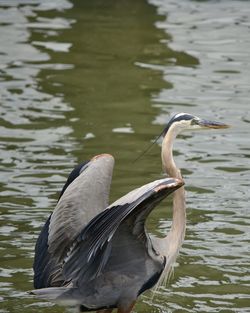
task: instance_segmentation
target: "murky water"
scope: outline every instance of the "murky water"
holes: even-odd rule
[[[0,312],[67,312],[65,309],[46,302],[38,301],[26,293],[32,286],[32,266],[34,245],[41,226],[55,205],[58,194],[67,174],[76,163],[103,152],[112,153],[117,159],[112,189],[111,201],[137,186],[161,177],[160,146],[156,146],[135,165],[132,161],[162,129],[171,113],[185,111],[202,117],[224,121],[234,126],[229,130],[184,134],[176,143],[176,161],[183,170],[187,188],[188,218],[187,236],[176,266],[174,275],[167,286],[161,288],[152,302],[150,292],[141,297],[134,312],[250,312],[249,195],[250,168],[249,123],[250,65],[249,61],[250,41],[250,3],[246,1],[228,1],[152,0],[148,3],[144,1],[90,1],[0,0],[0,137],[1,150],[0,271]],[[171,213],[163,203],[153,215],[149,224],[150,231],[160,234],[167,233]]]

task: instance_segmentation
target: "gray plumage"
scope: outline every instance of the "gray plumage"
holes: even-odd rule
[[[114,160],[112,156],[105,156],[94,159],[88,163],[86,167],[74,181],[67,188],[57,204],[52,214],[49,229],[49,235],[48,240],[49,252],[54,255],[58,255],[59,259],[64,254],[65,246],[69,246],[73,240],[88,223],[93,218],[108,206],[110,186],[111,182],[114,164]]]
[[[152,288],[158,282],[167,277],[175,261],[185,236],[186,218],[186,212],[184,184],[180,171],[175,164],[172,153],[173,141],[180,132],[187,129],[214,128],[224,128],[229,127],[222,123],[204,120],[186,113],[179,113],[172,118],[163,131],[162,156],[163,169],[171,178],[164,178],[147,184],[132,191],[112,204],[108,206],[109,193],[114,163],[113,156],[106,154],[96,156],[88,162],[79,165],[72,171],[62,191],[55,209],[45,224],[37,241],[35,253],[34,270],[34,294],[40,297],[70,305],[77,305],[83,311],[94,311],[104,309],[110,309],[104,312],[111,312],[113,308],[118,308],[118,313],[130,313],[137,298],[145,290]],[[173,202],[173,221],[168,235],[163,238],[155,238],[150,236],[145,227],[146,219],[156,205],[174,191]]]
[[[62,303],[80,305],[88,310],[109,307],[115,307],[119,305],[127,305],[136,299],[141,292],[153,286],[163,271],[166,260],[154,250],[150,238],[145,230],[145,222],[148,215],[157,204],[164,198],[178,188],[182,186],[183,182],[177,179],[165,178],[150,183],[134,190],[115,202],[102,212],[94,217],[73,240],[61,264],[61,274],[64,279],[62,287],[39,289],[32,292],[39,296]],[[66,195],[67,189],[58,204],[58,208]]]

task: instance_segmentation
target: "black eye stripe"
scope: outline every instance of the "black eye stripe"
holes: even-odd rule
[[[178,122],[184,120],[191,120],[195,118],[195,117],[189,114],[182,114],[178,116],[177,115],[179,114],[175,115],[174,115],[169,122],[163,132],[163,138],[166,135],[170,127],[173,123]]]
[[[171,122],[172,120],[172,123],[175,122],[183,120],[191,120],[195,117],[193,116],[188,114],[185,114],[181,115],[177,117],[174,116],[170,121]]]

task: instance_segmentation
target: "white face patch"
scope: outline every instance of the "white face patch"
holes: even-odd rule
[[[195,130],[202,129],[203,127],[198,124],[192,123],[193,119],[188,119],[190,120],[185,119],[181,120],[181,116],[184,116],[184,113],[180,113],[175,116],[176,119],[180,119],[173,122],[168,131],[175,135],[175,136],[184,131]]]
[[[180,120],[182,121],[177,121],[172,124],[169,129],[169,132],[172,132],[176,134],[176,135],[185,130],[189,130],[193,128],[191,124],[191,120]]]

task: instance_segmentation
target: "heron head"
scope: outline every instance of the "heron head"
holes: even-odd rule
[[[169,131],[173,131],[176,135],[181,132],[185,130],[209,129],[229,128],[229,125],[219,122],[206,120],[190,114],[186,113],[178,113],[173,116],[168,123],[163,132],[163,138]]]
[[[186,113],[178,113],[173,116],[159,136],[154,140],[152,144],[139,155],[134,161],[134,162],[141,158],[141,156],[145,154],[158,140],[161,136],[166,137],[166,134],[171,132],[172,136],[170,137],[174,138],[181,132],[185,130],[209,129],[213,129],[226,128],[230,127],[229,125],[219,122],[206,120],[190,114]]]

